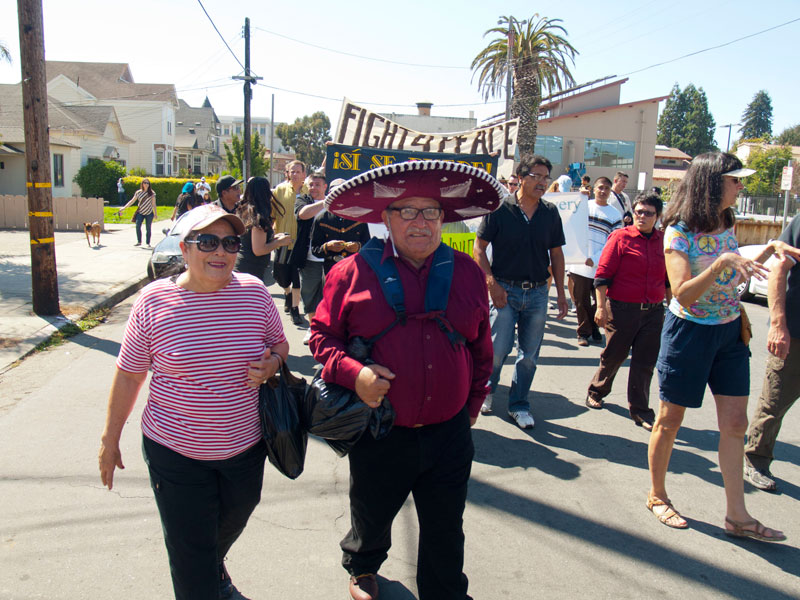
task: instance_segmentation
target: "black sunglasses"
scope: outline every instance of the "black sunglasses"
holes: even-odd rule
[[[395,208],[389,207],[387,210],[398,212],[402,220],[409,221],[415,220],[420,213],[423,215],[424,220],[433,221],[438,220],[443,211],[441,208],[432,207],[420,209],[412,207]]]
[[[233,254],[237,254],[241,246],[241,239],[237,236],[232,235],[221,238],[212,234],[205,233],[197,236],[196,238],[184,240],[185,243],[192,244],[196,244],[200,251],[208,253],[216,251],[221,242],[224,251]]]

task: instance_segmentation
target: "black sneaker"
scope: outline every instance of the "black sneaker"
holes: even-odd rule
[[[290,313],[292,308],[291,301],[291,296],[286,296],[285,299],[284,309],[284,313],[288,314]]]
[[[232,598],[236,589],[232,582],[232,580],[223,562],[219,563],[219,574],[220,578],[219,589],[219,598],[225,600]]]
[[[756,488],[767,491],[775,491],[777,488],[776,482],[772,479],[772,475],[769,470],[765,471],[757,469],[749,464],[746,464],[744,470],[744,479],[750,483]]]
[[[593,330],[591,335],[591,339],[593,343],[602,343],[603,338],[601,333],[599,329],[594,329],[596,330]]]

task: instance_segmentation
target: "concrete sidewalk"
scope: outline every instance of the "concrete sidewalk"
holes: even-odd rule
[[[55,237],[59,295],[62,316],[40,317],[32,312],[32,288],[30,258],[30,238],[27,230],[0,230],[0,372],[7,370],[11,364],[23,357],[71,319],[80,318],[92,309],[113,305],[125,298],[147,283],[146,268],[151,251],[142,247],[135,247],[135,226],[131,224],[107,224],[98,246],[90,247],[83,232],[56,232]],[[153,222],[153,246],[164,237],[160,229],[169,225],[169,221]]]

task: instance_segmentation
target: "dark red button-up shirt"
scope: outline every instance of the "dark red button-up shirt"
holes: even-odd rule
[[[595,285],[608,285],[607,296],[612,299],[623,302],[644,303],[656,303],[664,300],[667,277],[663,247],[663,232],[655,229],[649,239],[632,225],[612,232],[603,249],[595,276]]]
[[[409,318],[406,323],[396,325],[373,345],[371,359],[391,370],[396,376],[387,395],[396,412],[395,425],[407,427],[440,423],[453,417],[467,404],[470,417],[476,417],[487,392],[486,386],[492,367],[492,348],[487,291],[484,274],[468,255],[455,251],[453,280],[445,316],[455,330],[466,338],[466,344],[453,346],[434,320]],[[310,348],[315,358],[323,365],[322,378],[354,390],[356,378],[363,364],[344,353],[347,341],[354,336],[373,337],[395,320],[395,313],[385,298],[375,273],[361,256],[355,255],[338,262],[325,278],[323,297],[311,325]],[[433,257],[429,257],[419,270],[403,259],[393,257],[391,242],[387,242],[382,260],[395,260],[404,292],[407,315],[424,314],[424,295]]]

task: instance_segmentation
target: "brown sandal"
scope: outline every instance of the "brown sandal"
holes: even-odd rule
[[[760,541],[767,542],[782,542],[788,538],[782,532],[766,527],[756,519],[748,521],[738,522],[726,517],[724,521],[734,529],[724,528],[725,534],[731,537],[750,538]],[[779,535],[764,535],[769,532],[781,534]],[[754,529],[747,529],[745,528],[753,525]]]
[[[658,498],[653,498],[648,495],[646,506],[657,518],[660,522],[669,527],[679,529],[687,529],[688,525],[683,518],[674,508],[669,499],[665,501]],[[667,507],[660,512],[656,512],[655,507]],[[679,519],[684,522],[675,524],[673,519]]]

